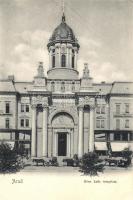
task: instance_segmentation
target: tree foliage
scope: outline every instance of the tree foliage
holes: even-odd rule
[[[21,158],[19,157],[18,156],[15,150],[11,148],[11,146],[9,144],[5,143],[1,143],[0,146],[0,173],[8,173],[17,172],[21,167]]]
[[[94,152],[88,152],[90,153],[85,153],[81,159],[80,170],[82,172],[86,175],[95,176],[99,175],[98,174],[98,172],[103,172],[104,168],[104,163],[102,163],[103,161],[99,159],[99,156]]]
[[[133,153],[129,148],[125,148],[121,153],[122,153],[122,156],[125,160],[126,158],[126,165],[124,166],[129,167],[127,166],[131,165],[132,157]]]

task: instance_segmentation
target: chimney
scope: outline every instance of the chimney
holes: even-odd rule
[[[8,78],[8,80],[14,82],[15,79],[14,75],[9,75]]]

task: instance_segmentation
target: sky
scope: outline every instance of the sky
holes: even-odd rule
[[[84,67],[84,63],[88,62],[90,73],[94,80],[94,82],[99,82],[104,81],[108,82],[119,81],[133,81],[133,0],[65,0],[65,10],[66,22],[73,30],[80,44],[80,48],[78,58],[78,68],[80,77],[82,76],[82,72]],[[44,64],[45,75],[49,67],[49,58],[47,48],[47,44],[50,37],[55,28],[60,24],[62,13],[62,0],[0,0],[0,79],[5,79],[9,75],[15,75],[15,79],[18,81],[32,81],[37,72],[38,62],[42,61]]]

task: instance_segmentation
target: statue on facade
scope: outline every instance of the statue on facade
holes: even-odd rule
[[[89,78],[89,74],[88,63],[84,63],[83,76],[83,78]]]
[[[43,66],[43,62],[39,62],[39,65],[37,70],[38,72],[37,77],[42,78],[44,77],[44,71]]]

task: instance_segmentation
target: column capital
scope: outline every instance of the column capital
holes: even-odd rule
[[[48,108],[48,104],[44,103],[43,105],[42,103],[42,108],[44,109]]]
[[[67,43],[67,48],[72,48],[72,44]]]
[[[38,104],[31,104],[31,108],[34,109],[36,109],[37,105]]]
[[[56,43],[55,46],[56,48],[60,48],[61,46],[61,44],[60,43]]]
[[[50,45],[49,50],[51,50],[55,49],[52,45],[51,47]]]
[[[83,111],[84,105],[78,105],[78,109],[79,111]]]
[[[95,105],[90,105],[90,109],[92,112],[95,108]]]

